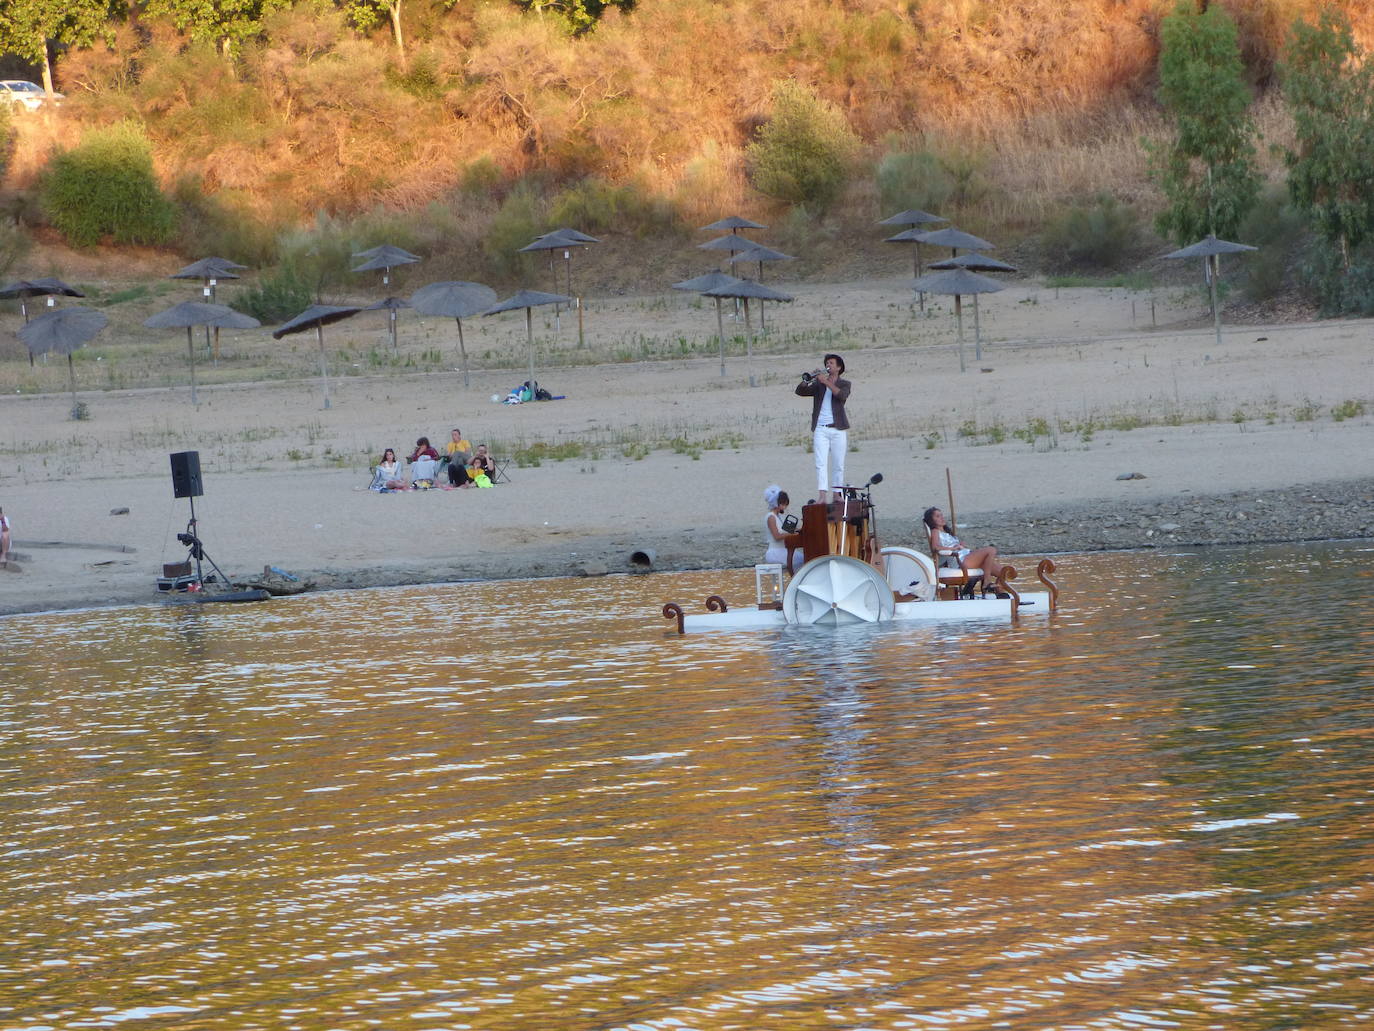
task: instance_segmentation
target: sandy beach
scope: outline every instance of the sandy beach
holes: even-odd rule
[[[885,476],[874,492],[883,543],[913,543],[921,509],[945,502],[948,468],[964,536],[1020,554],[1181,544],[1374,536],[1374,324],[1358,321],[1225,325],[1220,347],[1195,294],[1183,290],[1155,297],[1103,289],[1050,290],[1024,282],[980,301],[983,357],[975,359],[972,322],[966,318],[966,372],[960,373],[953,316],[945,306],[918,320],[896,277],[851,284],[798,284],[794,304],[769,309],[769,333],[750,360],[732,353],[722,378],[717,357],[573,364],[566,341],[538,377],[565,400],[515,406],[490,402],[524,379],[524,318],[483,320],[468,339],[469,352],[487,354],[466,390],[458,372],[414,374],[335,369],[328,410],[306,355],[298,375],[257,382],[202,385],[194,407],[184,386],[82,392],[91,418],[72,422],[68,393],[0,397],[0,506],[15,525],[12,570],[0,570],[0,613],[159,601],[153,584],[164,562],[181,561],[189,504],[172,496],[168,453],[199,450],[206,494],[195,501],[200,533],[212,557],[235,579],[274,564],[325,587],[626,572],[632,550],[653,550],[653,570],[747,566],[762,554],[763,487],[776,481],[800,504],[815,493],[805,401],[792,395],[799,373],[817,366],[823,350],[842,351],[852,383],[849,482]],[[454,425],[504,458],[541,444],[573,457],[508,468],[510,481],[492,489],[378,495],[364,490],[370,465],[387,445],[405,454],[422,433],[440,445]],[[631,340],[636,332],[704,340],[714,331],[714,311],[675,296],[591,299],[587,329],[594,339]],[[444,320],[410,320],[401,347],[431,347]],[[371,347],[380,329],[333,332],[332,347]],[[266,330],[224,337],[225,352],[264,346]],[[168,362],[185,362],[185,344],[166,337]],[[544,315],[535,331],[553,335]]]

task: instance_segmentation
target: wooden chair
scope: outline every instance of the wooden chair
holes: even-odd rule
[[[984,570],[980,567],[969,567],[964,564],[955,550],[935,548],[932,542],[931,556],[935,566],[938,597],[942,599],[956,599],[962,596],[972,597],[977,585],[984,581]]]

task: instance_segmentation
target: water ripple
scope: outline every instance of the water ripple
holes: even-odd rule
[[[1077,1028],[1356,1027],[1374,1020],[1371,845],[1370,633],[1353,607],[1313,581],[1311,597],[1294,598],[1288,549],[1250,553],[1089,556],[1065,560],[1079,589],[1062,615],[1017,626],[869,627],[676,637],[657,614],[667,597],[749,596],[748,573],[394,589],[291,599],[244,611],[124,610],[8,618],[0,669],[0,887],[0,1030],[127,1026],[188,1029],[305,1028]],[[1325,576],[1368,575],[1369,554],[1332,548],[1322,558]],[[45,659],[62,640],[61,668]]]

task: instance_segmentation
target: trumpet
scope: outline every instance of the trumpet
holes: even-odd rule
[[[826,374],[826,369],[822,368],[818,368],[808,372],[803,372],[800,377],[803,384],[810,384],[813,380]]]

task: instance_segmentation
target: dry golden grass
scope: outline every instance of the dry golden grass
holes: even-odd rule
[[[437,240],[438,258],[470,249],[486,229],[512,179],[534,177],[550,195],[559,183],[594,174],[674,205],[688,227],[740,209],[777,223],[788,212],[749,188],[743,154],[778,78],[797,78],[843,109],[877,161],[892,135],[973,169],[979,195],[949,205],[959,222],[1013,236],[1027,233],[1065,207],[1106,192],[1148,214],[1159,201],[1141,143],[1166,131],[1152,93],[1159,20],[1171,7],[1165,0],[1031,0],[1010,6],[967,0],[916,5],[867,0],[762,5],[746,0],[641,0],[631,15],[612,10],[595,32],[574,40],[558,30],[557,22],[495,4],[413,13],[411,67],[428,69],[429,79],[401,79],[387,37],[359,38],[338,13],[306,4],[276,14],[234,67],[158,22],[117,29],[115,46],[70,52],[57,69],[70,99],[59,117],[21,119],[8,186],[32,188],[53,148],[73,145],[85,127],[134,116],[147,126],[165,182],[196,181],[229,218],[278,227],[310,221],[318,211],[354,216],[380,207],[416,215],[438,204],[451,210],[450,247]],[[1319,0],[1229,0],[1255,82],[1268,84],[1288,23],[1315,10]],[[863,169],[836,213],[842,235],[882,214]],[[1262,95],[1255,113],[1269,145],[1289,132],[1281,107]],[[462,189],[474,160],[482,156],[497,169],[496,190],[477,198]],[[1374,40],[1374,5],[1347,0],[1342,5],[1366,43]],[[1271,176],[1278,170],[1266,145],[1260,154]]]

